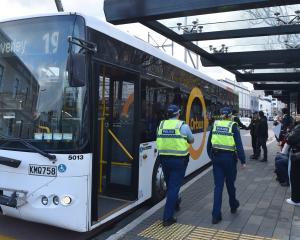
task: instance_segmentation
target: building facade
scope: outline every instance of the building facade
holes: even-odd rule
[[[270,96],[260,96],[259,99],[259,111],[263,111],[265,115],[267,118],[273,116],[272,99],[272,97]]]
[[[220,80],[218,81],[220,81],[227,86],[231,88],[236,92],[238,93],[239,97],[239,114],[242,116],[248,117],[251,116],[252,112],[256,110],[253,109],[258,109],[258,103],[257,98],[255,95],[251,94],[251,91],[245,86],[241,83],[238,83],[228,79]]]

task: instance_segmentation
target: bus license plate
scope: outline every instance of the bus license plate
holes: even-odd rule
[[[41,176],[56,177],[57,175],[57,168],[56,166],[40,165],[29,165],[29,175]]]

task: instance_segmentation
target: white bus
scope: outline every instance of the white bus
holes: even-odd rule
[[[179,105],[182,110],[182,117],[192,128],[196,139],[190,150],[190,159],[186,175],[211,163],[206,152],[206,141],[210,124],[222,105],[238,108],[238,96],[230,89],[201,73],[144,42],[121,31],[109,24],[97,19],[74,13],[59,13],[45,16],[35,16],[9,20],[0,22],[0,205],[2,214],[26,220],[55,226],[80,232],[84,232],[109,223],[145,201],[151,199],[156,202],[164,197],[165,189],[162,172],[157,157],[155,142],[156,129],[160,121],[166,118],[165,113],[166,107],[171,103]]]

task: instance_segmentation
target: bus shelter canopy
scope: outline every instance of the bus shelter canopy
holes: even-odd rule
[[[186,1],[170,0],[166,1],[156,0],[104,0],[104,10],[107,21],[116,24],[122,24],[138,22],[157,32],[200,56],[201,62],[204,67],[221,67],[236,75],[237,82],[252,82],[255,90],[265,90],[266,94],[273,95],[285,102],[290,92],[300,92],[300,0],[218,0],[214,1],[208,0],[192,0]],[[191,21],[185,20],[185,24],[182,23],[182,16]]]

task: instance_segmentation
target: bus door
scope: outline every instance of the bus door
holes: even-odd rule
[[[99,176],[98,207],[98,215],[100,219],[111,214],[120,209],[126,206],[131,202],[137,200],[138,184],[138,149],[139,144],[138,139],[138,100],[138,93],[137,89],[139,82],[139,75],[125,70],[103,65],[99,65],[96,69],[98,84],[98,113],[99,135],[98,144],[99,142],[99,165],[100,163]]]

